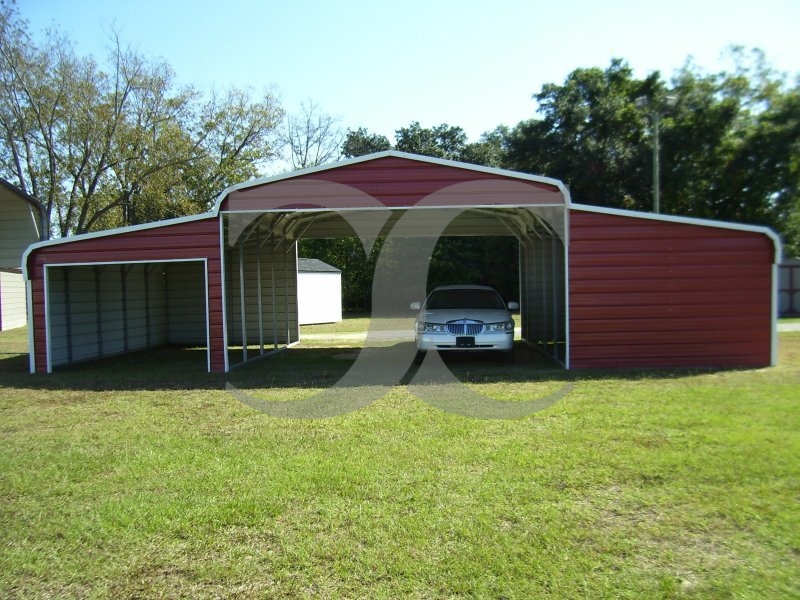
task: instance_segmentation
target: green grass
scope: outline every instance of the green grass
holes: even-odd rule
[[[525,350],[513,366],[467,358],[448,361],[453,371],[473,389],[513,403],[573,383],[572,392],[550,408],[517,420],[476,420],[442,412],[414,397],[403,383],[365,409],[325,420],[284,420],[253,411],[224,391],[225,376],[204,374],[205,354],[199,350],[167,349],[84,365],[49,375],[28,375],[25,330],[0,333],[0,598],[791,598],[800,594],[800,333],[782,334],[780,366],[759,370],[568,373]],[[288,402],[334,384],[356,356],[356,346],[330,347],[324,340],[307,342],[230,374],[236,386]]]
[[[331,323],[304,325],[300,327],[301,338],[305,334],[351,333],[368,331],[370,320],[369,316],[359,315],[353,316],[346,316],[342,321]]]

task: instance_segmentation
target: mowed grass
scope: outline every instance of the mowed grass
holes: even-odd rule
[[[88,364],[49,375],[28,375],[25,330],[0,333],[0,598],[790,598],[800,594],[800,333],[782,333],[780,366],[758,370],[645,372],[567,372],[524,349],[513,366],[470,358],[447,362],[471,389],[513,403],[572,384],[572,392],[548,409],[514,420],[479,420],[437,411],[412,395],[403,381],[363,410],[323,420],[290,420],[271,417],[243,405],[224,390],[226,377],[204,373],[205,354],[198,350],[167,349]],[[232,372],[231,381],[244,389],[288,402],[334,384],[358,353],[351,340],[336,347],[314,340]]]

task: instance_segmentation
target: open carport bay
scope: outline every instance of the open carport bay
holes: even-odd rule
[[[295,243],[300,238],[360,237],[369,252],[374,239],[383,238],[373,291],[373,314],[379,317],[407,315],[409,303],[424,299],[427,289],[426,275],[431,254],[439,239],[454,236],[508,236],[517,240],[518,256],[496,256],[492,259],[495,270],[512,269],[519,282],[520,313],[522,337],[563,364],[566,360],[566,254],[562,237],[566,232],[563,207],[475,208],[444,208],[326,211],[318,209],[223,215],[227,247],[226,276],[229,356],[232,366],[302,339],[301,329],[297,323],[296,268],[297,253]]]

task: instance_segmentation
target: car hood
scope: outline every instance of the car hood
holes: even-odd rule
[[[486,323],[493,323],[511,320],[510,314],[507,311],[499,309],[494,310],[486,309],[436,309],[421,311],[418,315],[417,320],[420,321],[440,323],[446,323],[452,321],[464,319],[479,321]]]

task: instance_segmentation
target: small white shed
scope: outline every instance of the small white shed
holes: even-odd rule
[[[297,292],[299,325],[340,322],[342,318],[342,300],[341,271],[334,267],[318,259],[304,258],[298,258],[297,277]]]

